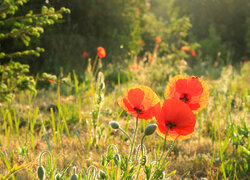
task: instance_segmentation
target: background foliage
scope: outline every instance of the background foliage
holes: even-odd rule
[[[211,58],[216,59],[217,54],[213,52],[213,49],[217,49],[218,46],[220,46],[218,50],[222,53],[222,56],[225,60],[227,56],[230,56],[233,62],[236,63],[249,57],[249,47],[246,45],[249,44],[249,25],[248,20],[250,16],[250,1],[246,0],[211,0],[207,1],[193,0],[188,1],[182,0],[176,0],[175,6],[180,8],[180,15],[188,15],[191,19],[192,28],[190,32],[192,39],[196,41],[201,42],[204,48],[209,48],[211,54],[207,51],[203,52],[203,57],[209,56]],[[209,43],[207,47],[205,43],[209,41],[216,44],[214,48],[210,47]],[[220,37],[220,41],[214,39],[215,33],[219,39]],[[226,50],[228,50],[232,53],[228,54]]]
[[[85,51],[94,59],[96,55],[96,48],[101,45],[108,51],[106,60],[103,65],[108,62],[117,63],[123,63],[125,57],[132,57],[137,54],[143,56],[145,52],[153,48],[155,44],[155,37],[160,36],[164,42],[162,45],[161,52],[166,54],[188,43],[198,43],[202,46],[194,45],[192,49],[197,49],[203,61],[209,61],[216,62],[218,59],[218,54],[220,51],[221,64],[226,64],[230,62],[236,63],[240,61],[245,60],[249,57],[249,47],[250,41],[249,37],[250,22],[249,24],[250,10],[250,2],[246,0],[235,1],[221,0],[202,1],[196,0],[187,1],[183,0],[171,1],[157,0],[152,1],[150,0],[131,0],[127,1],[121,0],[97,0],[93,1],[89,0],[74,0],[70,1],[64,0],[38,1],[32,0],[20,9],[16,8],[14,12],[19,16],[29,16],[29,11],[32,10],[34,14],[40,11],[42,6],[49,8],[52,7],[58,9],[63,6],[71,9],[72,13],[66,16],[65,20],[58,20],[62,23],[56,25],[52,28],[46,26],[46,32],[41,39],[37,38],[43,30],[37,27],[33,27],[33,32],[29,32],[29,36],[23,35],[18,38],[11,40],[1,37],[1,52],[13,52],[23,50],[27,47],[33,48],[36,51],[32,53],[38,56],[37,51],[41,51],[44,49],[36,49],[35,44],[47,50],[40,58],[30,57],[16,59],[31,66],[31,72],[43,71],[47,71],[59,74],[59,67],[63,66],[65,72],[69,72],[73,68],[82,73],[88,63],[82,60],[81,54]],[[36,23],[26,20],[22,25],[15,23],[14,27],[18,29]],[[1,23],[1,29],[3,33],[14,23],[8,25]],[[44,26],[55,23],[51,21],[61,16],[54,16],[48,22],[44,22]],[[27,1],[16,1],[24,3]],[[13,1],[2,1],[5,2],[15,2]],[[8,62],[6,59],[1,62]]]

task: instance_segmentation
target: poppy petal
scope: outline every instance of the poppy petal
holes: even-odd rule
[[[187,85],[187,80],[185,79],[180,79],[177,81],[176,82],[175,88],[178,93],[187,93],[187,88],[188,90]]]
[[[140,89],[138,87],[137,89],[133,89],[129,90],[128,95],[129,102],[135,107],[139,107],[141,104],[144,98],[145,93]]]
[[[194,128],[196,121],[195,117],[188,105],[181,101],[174,99],[168,99],[164,101],[160,115],[161,116],[156,117],[157,119],[157,124],[161,133],[165,135],[167,129],[169,124],[173,125],[171,126],[169,130],[169,134],[174,134],[183,135],[183,136],[191,134],[194,130]],[[178,137],[174,135],[173,135],[171,136]]]
[[[125,93],[123,97],[123,98],[118,99],[118,104],[132,115],[132,116],[137,117],[138,113],[138,110],[140,110],[140,113],[138,117],[141,119],[146,119],[144,120],[152,119],[160,110],[160,103],[159,105],[160,100],[156,94],[154,93],[152,89],[146,86],[134,86],[136,87],[129,88]]]
[[[188,80],[187,83],[187,91],[191,96],[195,96],[200,95],[203,91],[202,85],[198,78],[192,78]]]
[[[185,100],[186,98],[185,103],[187,103],[194,113],[196,113],[201,110],[207,105],[209,98],[209,92],[207,84],[202,80],[198,78],[194,78],[193,76],[180,75],[176,75],[178,76],[173,77],[167,85],[165,89],[165,95],[167,99],[172,98],[183,101]]]

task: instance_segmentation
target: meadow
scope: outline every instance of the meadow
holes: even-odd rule
[[[86,180],[98,179],[103,180],[123,180],[194,179],[218,179],[247,180],[250,176],[249,98],[250,84],[250,67],[249,60],[250,34],[249,3],[243,1],[239,3],[219,0],[216,7],[211,6],[212,1],[202,2],[194,0],[190,4],[182,0],[129,1],[125,3],[121,0],[97,1],[73,1],[69,4],[61,0],[40,2],[24,0],[1,0],[0,8],[0,179],[25,180],[29,179]]]
[[[1,104],[1,121],[3,125],[1,129],[1,168],[2,180],[10,176],[13,179],[37,179],[37,168],[42,165],[46,171],[46,178],[53,179],[55,175],[67,169],[65,176],[69,178],[73,172],[72,168],[75,167],[79,178],[96,179],[99,175],[101,170],[110,178],[115,179],[124,173],[121,166],[115,164],[113,157],[116,153],[122,156],[129,153],[129,144],[128,137],[118,130],[114,130],[109,126],[109,122],[116,121],[124,131],[132,137],[136,122],[135,118],[121,108],[117,102],[118,98],[123,95],[127,88],[137,85],[145,85],[150,87],[164,100],[164,90],[168,80],[172,78],[174,74],[189,68],[187,65],[179,66],[178,62],[173,64],[170,59],[158,57],[153,64],[150,62],[141,66],[139,71],[127,68],[127,71],[133,78],[121,84],[121,74],[117,76],[118,82],[109,82],[102,73],[95,81],[91,71],[85,73],[89,80],[79,83],[78,78],[74,73],[52,81],[41,81],[44,87],[35,94],[30,92],[23,92],[16,95],[15,101],[10,104]],[[209,85],[209,103],[202,111],[196,114],[196,121],[195,130],[189,139],[177,142],[167,157],[166,175],[171,174],[175,180],[184,177],[194,179],[206,178],[210,179],[247,179],[249,174],[248,166],[249,162],[249,125],[247,120],[249,108],[249,64],[242,64],[239,70],[235,70],[232,66],[224,67],[218,80],[213,80],[206,77],[200,77]],[[144,140],[147,158],[146,165],[156,161],[163,148],[164,138],[155,133]],[[151,121],[139,120],[139,132],[134,147],[138,146],[146,126],[156,122],[155,118]],[[43,151],[48,151],[52,157],[43,156],[41,165],[39,155]],[[147,179],[142,170],[138,179]],[[167,141],[167,150],[171,147],[172,141]],[[136,162],[133,166],[137,170],[140,163]],[[15,171],[15,175],[9,176]]]

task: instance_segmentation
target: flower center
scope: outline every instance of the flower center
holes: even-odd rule
[[[168,128],[169,126],[169,129],[173,129],[171,128],[176,127],[176,125],[169,122],[165,124]]]
[[[141,114],[142,110],[136,107],[133,109],[136,110],[138,114]]]
[[[188,94],[185,93],[181,95],[180,100],[181,100],[185,103],[189,102],[191,100],[188,98]]]

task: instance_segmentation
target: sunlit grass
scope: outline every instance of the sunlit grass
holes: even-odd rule
[[[18,96],[15,102],[10,105],[1,104],[1,130],[0,139],[1,150],[0,173],[4,179],[14,173],[13,168],[17,167],[21,170],[15,173],[16,179],[29,178],[36,178],[36,170],[38,166],[38,155],[44,150],[50,150],[53,158],[53,162],[47,159],[43,164],[48,172],[47,176],[53,179],[54,173],[61,172],[69,165],[69,170],[65,172],[67,177],[71,177],[73,165],[77,167],[77,171],[82,177],[90,175],[93,171],[89,168],[89,174],[84,174],[91,165],[102,169],[101,159],[107,152],[107,147],[112,144],[116,145],[120,153],[129,154],[129,142],[125,135],[117,131],[112,131],[109,126],[110,121],[117,121],[127,134],[132,135],[135,120],[120,108],[117,103],[117,97],[121,96],[125,89],[134,84],[141,84],[150,85],[163,99],[166,80],[180,70],[177,66],[164,65],[169,71],[159,70],[160,63],[155,63],[154,66],[146,66],[139,72],[132,72],[134,79],[123,84],[119,81],[113,92],[104,95],[104,100],[97,119],[93,122],[93,115],[89,112],[95,112],[95,99],[98,94],[95,81],[79,83],[78,78],[74,72],[71,86],[58,86],[56,91],[51,88],[47,91],[38,92],[37,96],[33,96],[23,93]],[[219,179],[228,177],[235,178],[242,178],[247,177],[249,158],[249,126],[248,122],[249,102],[249,65],[244,65],[239,72],[226,66],[219,80],[214,80],[203,78],[210,86],[210,100],[207,107],[196,115],[197,120],[196,131],[189,140],[178,142],[169,156],[170,162],[167,167],[168,174],[176,169],[175,177],[201,178],[202,177]],[[159,157],[164,140],[156,134],[147,138],[144,143],[147,148],[148,158],[152,160]],[[149,123],[143,120],[139,125],[139,135],[135,143],[139,144],[141,133]],[[66,96],[62,94],[66,92],[71,92]],[[140,178],[146,178],[141,173]],[[74,134],[78,129],[78,136]],[[169,148],[170,141],[166,144]]]

